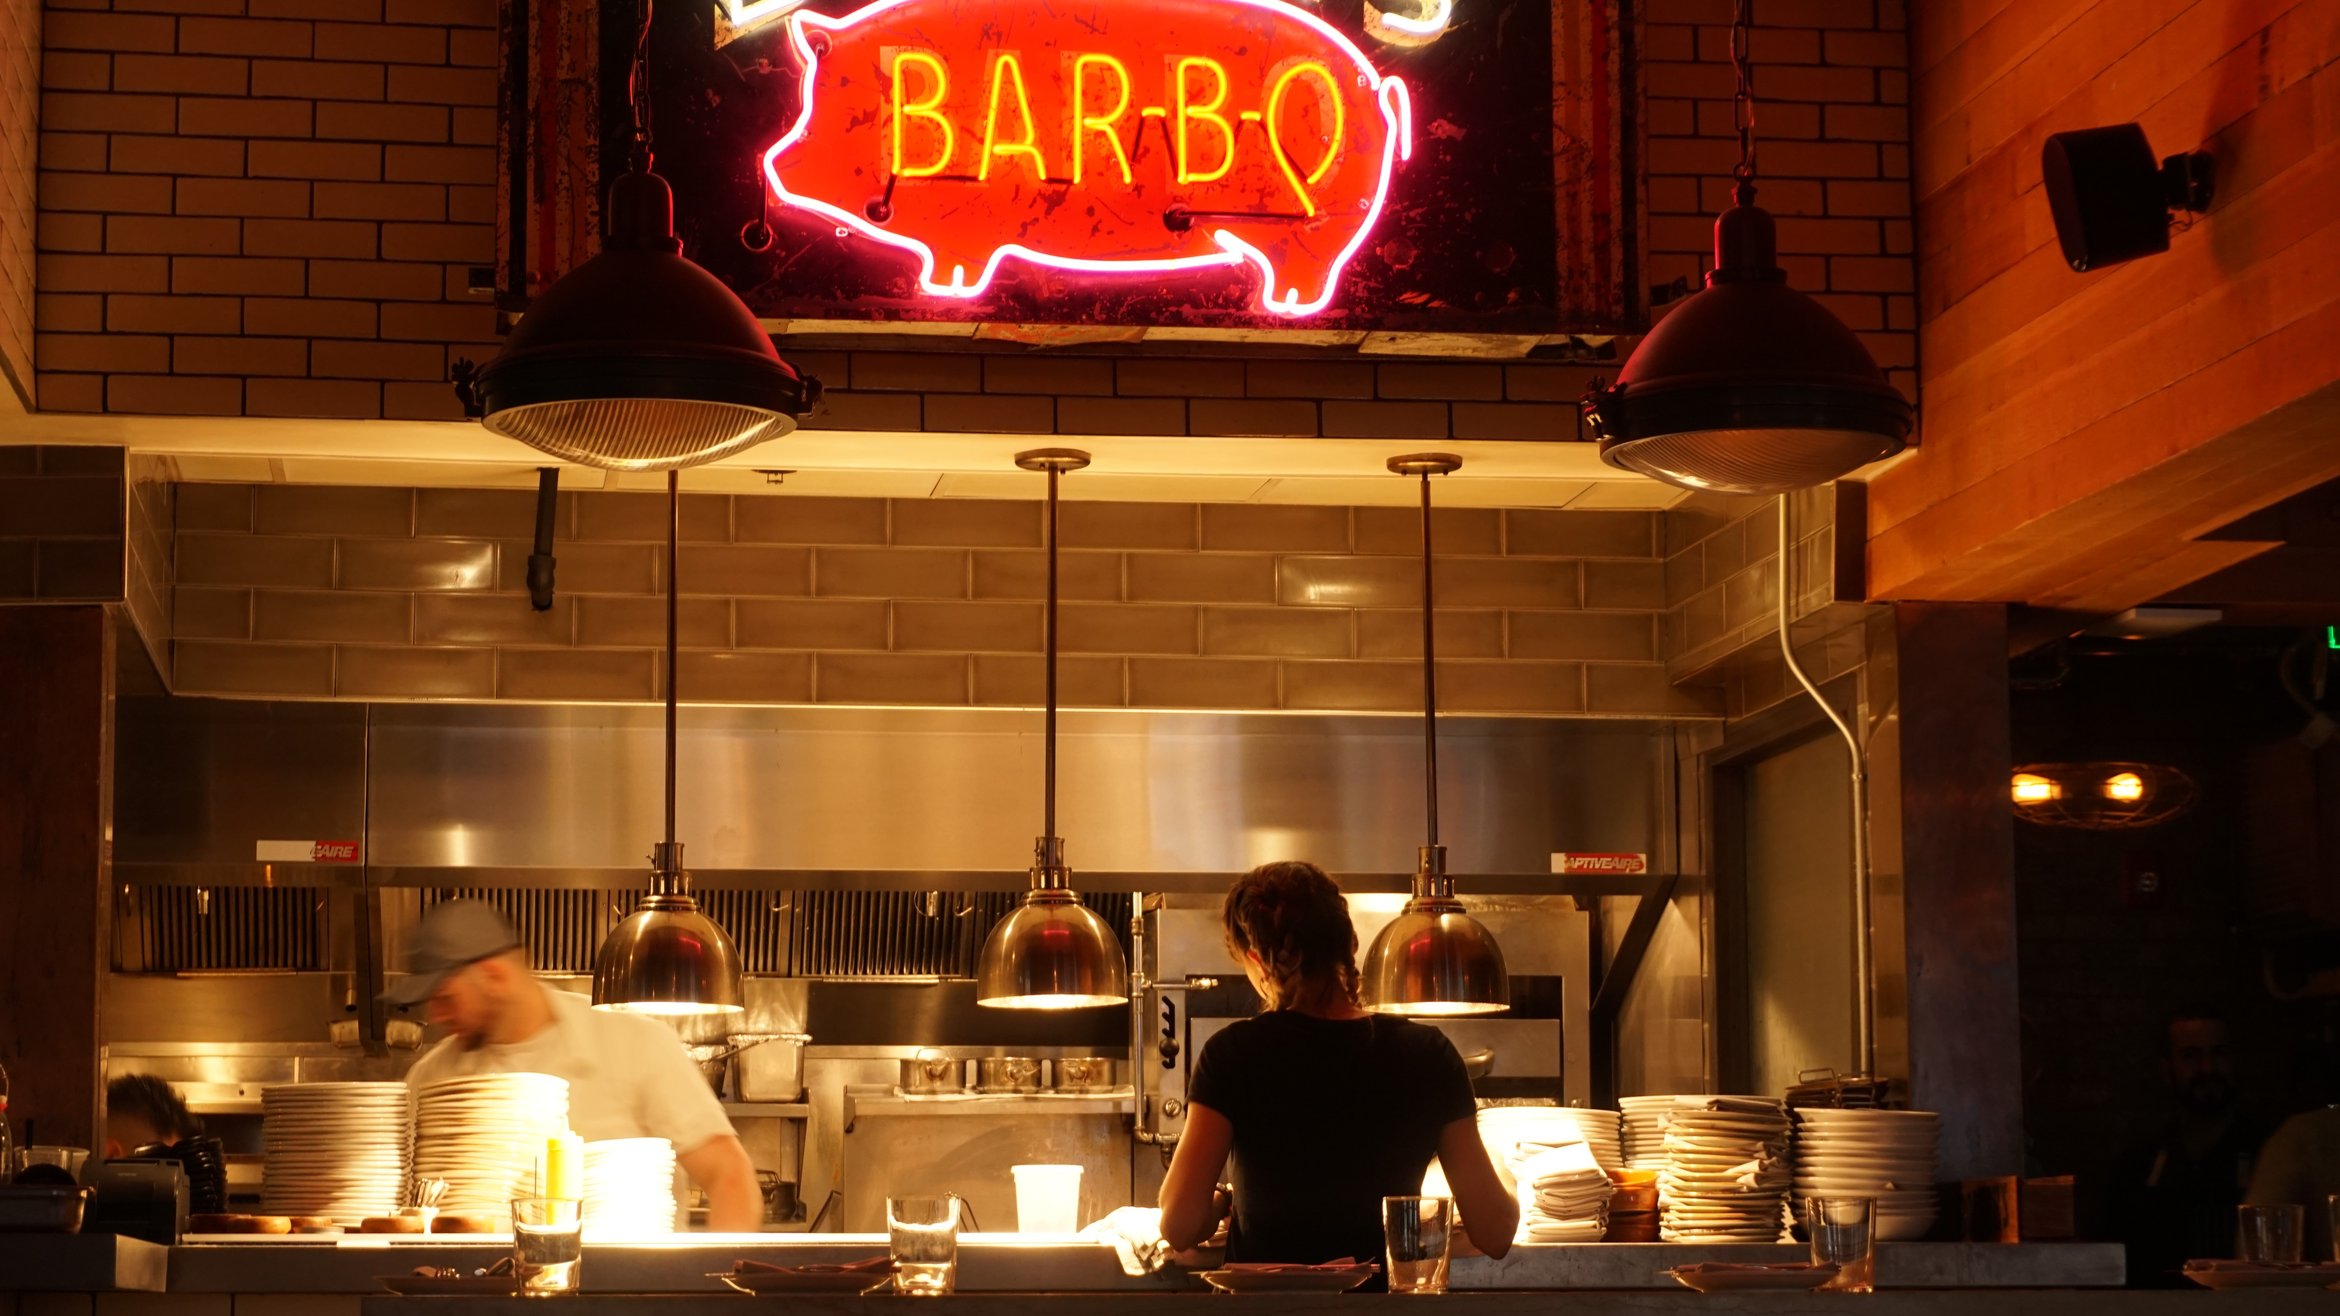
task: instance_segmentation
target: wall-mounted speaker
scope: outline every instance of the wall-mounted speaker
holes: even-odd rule
[[[2061,249],[2072,269],[2082,272],[2165,251],[2168,247],[2171,210],[2205,211],[2212,196],[2211,158],[2207,152],[2182,153],[2158,162],[2140,125],[2131,123],[2050,135],[2041,150],[2043,181]]]

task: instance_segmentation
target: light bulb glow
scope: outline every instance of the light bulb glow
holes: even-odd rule
[[[2058,798],[2061,793],[2056,783],[2044,777],[2027,773],[2018,773],[2013,776],[2011,793],[2013,802],[2019,805],[2046,802]]]
[[[2123,802],[2134,802],[2142,800],[2145,794],[2144,782],[2138,774],[2125,772],[2107,778],[2103,785],[2103,792],[2108,799]]]

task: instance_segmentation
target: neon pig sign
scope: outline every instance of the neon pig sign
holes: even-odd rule
[[[1330,304],[1342,272],[1382,214],[1394,168],[1411,154],[1409,92],[1399,79],[1382,76],[1347,37],[1315,15],[1282,0],[881,0],[838,18],[800,10],[786,19],[802,69],[802,112],[762,159],[765,177],[779,200],[917,258],[921,290],[937,297],[972,298],[986,291],[1008,260],[1101,275],[1138,276],[1251,265],[1260,277],[1260,306],[1281,316],[1307,316]]]

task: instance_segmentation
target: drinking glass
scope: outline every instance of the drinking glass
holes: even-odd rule
[[[957,1233],[962,1207],[961,1199],[954,1195],[887,1198],[887,1218],[890,1257],[896,1291],[909,1296],[936,1296],[954,1293],[958,1246]]]
[[[1834,1264],[1839,1268],[1837,1274],[1824,1288],[1834,1291],[1867,1293],[1874,1291],[1875,1199],[1867,1197],[1815,1197],[1806,1199],[1806,1223],[1811,1243],[1811,1260],[1816,1264]]]
[[[2237,1256],[2244,1261],[2278,1264],[2297,1264],[2302,1258],[2304,1235],[2304,1208],[2298,1205],[2242,1205],[2237,1207],[2238,1223]]]
[[[1393,1196],[1383,1198],[1388,1288],[1392,1294],[1434,1294],[1445,1293],[1454,1215],[1451,1198],[1418,1196]]]
[[[576,1293],[581,1262],[581,1200],[564,1198],[520,1198],[510,1202],[513,1231],[513,1261],[522,1297],[544,1297]]]

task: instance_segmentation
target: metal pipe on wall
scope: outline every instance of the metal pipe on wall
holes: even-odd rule
[[[1800,662],[1791,641],[1789,494],[1776,498],[1778,557],[1777,615],[1779,640],[1787,669],[1828,718],[1847,745],[1851,764],[1852,816],[1852,854],[1856,1073],[1873,1076],[1876,1065],[1876,1007],[1873,959],[1873,919],[1868,826],[1867,747],[1843,716],[1825,699]]]

